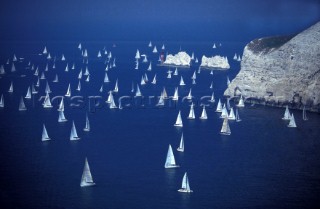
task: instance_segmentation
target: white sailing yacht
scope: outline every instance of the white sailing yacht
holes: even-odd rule
[[[50,97],[48,93],[46,93],[46,96],[44,100],[43,107],[46,108],[52,108],[52,103],[51,105]]]
[[[171,72],[169,69],[167,77],[169,80],[171,77],[172,70]]]
[[[113,96],[112,91],[109,91],[109,95],[107,100],[106,103],[110,104],[112,102],[113,98]]]
[[[1,95],[0,104],[0,108],[3,108],[4,106],[4,101],[3,94]]]
[[[13,83],[12,81],[8,91],[9,93],[13,93]]]
[[[31,99],[31,90],[29,86],[25,97],[27,99]]]
[[[224,119],[220,133],[220,134],[225,135],[231,135],[231,132],[230,127],[228,121],[228,117],[225,117]]]
[[[113,92],[117,93],[119,91],[118,84],[118,80],[117,78]]]
[[[182,185],[180,189],[179,188],[178,192],[189,193],[193,192],[194,191],[190,189],[190,186],[187,174],[187,172],[185,172],[185,173],[182,180]]]
[[[138,59],[136,60],[140,59],[140,53],[138,49],[137,49],[135,57],[135,59]]]
[[[69,70],[68,62],[65,68],[65,72],[68,72]]]
[[[151,71],[152,69],[152,61],[150,61],[150,63],[147,69],[147,71]]]
[[[214,103],[215,101],[214,93],[213,91],[210,99],[209,102]]]
[[[188,95],[186,98],[189,100],[193,99],[192,98],[192,89],[190,88]]]
[[[244,107],[245,106],[244,101],[242,95],[240,97],[239,103],[238,101],[237,107]]]
[[[236,109],[236,122],[240,122],[241,121],[238,111],[238,109]]]
[[[288,126],[289,127],[296,128],[297,127],[295,121],[295,119],[293,113],[291,113],[290,120]]]
[[[47,54],[47,49],[45,45],[43,52],[41,53],[43,54]]]
[[[286,120],[290,120],[291,116],[288,108],[288,105],[286,105],[285,114],[284,112],[284,117],[281,119]]]
[[[85,158],[85,163],[81,179],[80,185],[81,187],[94,186],[95,184],[92,177],[90,169],[87,158]]]
[[[185,84],[182,76],[181,75],[180,84],[178,85],[182,86],[186,85]]]
[[[304,105],[303,110],[303,119],[304,121],[308,120],[307,116],[306,115],[306,109]]]
[[[103,84],[102,84],[99,90],[101,92],[103,92],[103,86],[104,88]]]
[[[80,137],[78,137],[76,129],[74,122],[73,120],[72,125],[70,136],[70,140],[80,140]]]
[[[237,60],[237,55],[236,52],[233,58],[235,60]]]
[[[138,83],[137,86],[135,96],[142,96]]]
[[[90,81],[90,74],[89,74],[86,79],[85,81],[88,82]]]
[[[91,131],[90,130],[90,124],[88,116],[88,114],[86,114],[86,121],[85,128],[83,130],[87,132]]]
[[[46,124],[43,124],[42,139],[42,141],[46,141],[51,140],[48,135],[45,125]]]
[[[163,98],[166,99],[168,98],[167,93],[165,87],[163,87],[163,92],[162,90],[163,94]]]
[[[157,81],[156,78],[156,73],[151,83],[155,85]]]
[[[213,89],[213,83],[212,81],[209,88],[212,89]]]
[[[141,80],[140,85],[145,85],[146,84],[144,76],[142,74],[142,76]]]
[[[169,146],[167,154],[166,161],[164,167],[167,168],[173,168],[180,167],[180,166],[176,164],[174,155],[172,149],[171,145],[169,143]]]
[[[156,106],[164,106],[164,101],[163,92],[161,92],[161,94],[159,98],[159,100]]]
[[[194,104],[192,103],[190,107],[190,109],[189,114],[187,118],[190,119],[195,119],[194,108]]]
[[[65,122],[68,120],[65,118],[64,111],[59,111],[58,123],[59,122]]]
[[[205,105],[203,105],[203,108],[202,113],[200,117],[200,119],[205,119],[203,120],[208,119],[205,107]]]
[[[27,109],[24,102],[22,95],[21,97],[19,107],[19,111],[23,111],[27,110]]]
[[[236,116],[235,116],[233,108],[231,108],[230,111],[228,118],[230,120],[236,120]]]
[[[67,91],[65,95],[67,97],[71,97],[71,92],[70,83],[69,83]]]
[[[184,152],[184,140],[183,133],[182,133],[179,146],[177,149],[177,151],[182,152]]]
[[[106,83],[110,82],[108,76],[107,72],[105,72],[104,83]]]
[[[64,111],[64,97],[61,97],[61,100],[59,106],[58,111]]]
[[[220,100],[219,98],[216,110],[216,112],[222,112],[222,105]]]
[[[158,51],[156,46],[155,45],[152,52],[154,53],[157,53]]]
[[[183,124],[181,116],[181,112],[180,109],[175,123],[174,126],[181,127],[183,127]]]
[[[81,80],[79,80],[78,83],[77,89],[75,90],[80,91],[81,91]]]
[[[52,82],[56,83],[59,82],[58,75],[56,73],[54,80]]]
[[[222,108],[222,110],[220,118],[223,118],[228,117],[228,113],[225,103]]]
[[[50,87],[48,83],[48,80],[46,83],[45,93],[51,93]]]
[[[78,79],[81,79],[82,77],[82,69],[80,69],[80,71],[78,75]]]
[[[174,94],[172,98],[172,100],[176,101],[177,99],[178,101],[178,96],[179,98],[178,93],[178,89],[176,86]]]
[[[178,74],[178,68],[176,67],[173,75],[177,76]]]
[[[148,45],[148,47],[152,47],[152,42],[150,41]]]

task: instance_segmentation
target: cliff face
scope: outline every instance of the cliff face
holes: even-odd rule
[[[242,94],[247,101],[253,101],[267,105],[282,106],[287,104],[294,108],[300,108],[304,105],[314,111],[320,111],[320,21],[318,23],[297,35],[293,37],[281,37],[263,38],[252,41],[245,47],[241,64],[241,70],[234,80],[230,84],[223,95],[233,97]]]

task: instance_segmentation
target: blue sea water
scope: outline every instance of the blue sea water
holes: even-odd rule
[[[0,94],[4,95],[5,107],[0,110],[0,151],[1,177],[0,192],[1,204],[7,208],[149,208],[157,209],[170,208],[184,209],[193,208],[315,208],[319,206],[320,180],[320,143],[319,114],[307,112],[309,120],[303,122],[301,110],[293,110],[298,128],[287,128],[288,121],[281,120],[285,109],[254,105],[239,109],[241,122],[230,122],[231,136],[220,135],[222,120],[215,111],[216,103],[207,107],[208,120],[200,120],[202,96],[211,96],[212,90],[208,87],[213,82],[216,101],[220,98],[224,103],[223,93],[227,86],[227,76],[232,80],[240,70],[240,64],[232,59],[235,52],[242,55],[242,50],[246,43],[238,42],[222,42],[220,47],[212,50],[212,42],[166,42],[154,41],[159,51],[163,43],[166,47],[165,52],[176,53],[181,49],[193,53],[201,61],[202,55],[212,56],[218,54],[228,57],[232,69],[225,71],[215,71],[211,76],[209,70],[203,70],[197,76],[196,85],[191,85],[191,77],[194,71],[198,70],[199,64],[193,64],[190,69],[179,69],[179,76],[174,76],[170,79],[166,78],[169,67],[157,66],[158,54],[153,55],[147,41],[142,42],[83,42],[82,46],[88,50],[89,56],[88,65],[84,64],[76,42],[18,42],[1,43],[0,61],[4,66],[7,73],[0,78]],[[53,109],[44,109],[39,98],[45,95],[44,91],[46,80],[48,81],[52,91],[51,96],[64,96],[70,82],[73,95],[80,96],[83,103],[65,97],[65,113],[68,123],[58,123],[58,100],[53,101]],[[50,71],[44,73],[48,79],[40,81],[39,93],[30,100],[25,99],[27,111],[18,111],[20,97],[25,95],[28,87],[38,79],[27,66],[29,61],[39,68],[40,74],[48,62]],[[159,96],[164,86],[169,96],[173,95],[174,89],[179,83],[181,74],[187,86],[179,87],[179,103],[173,103],[169,99],[163,108],[155,107],[155,101],[147,96]],[[103,82],[107,57],[97,58],[97,52],[105,47],[116,59],[116,67],[108,70],[110,83],[104,83],[104,93],[98,92]],[[113,89],[116,79],[119,79],[119,92],[114,95],[117,104],[120,96],[130,96],[131,100],[124,100],[123,109],[109,109],[105,102],[109,91]],[[85,157],[87,157],[96,186],[81,188],[80,183]],[[145,72],[149,78],[149,84],[140,87],[144,99],[133,98],[131,91],[132,82],[139,83]],[[165,169],[164,164],[169,144],[172,145],[177,163],[182,167],[174,169]],[[146,71],[149,63],[140,63],[139,70],[135,70],[135,53],[137,49],[146,54],[153,64],[152,72]],[[189,104],[181,99],[188,94],[191,86],[194,98],[196,120],[188,120]],[[80,69],[84,70],[87,65],[90,72],[90,82],[85,82],[85,75],[82,80],[82,92],[75,91],[78,83],[77,77]],[[190,194],[176,192],[181,186],[182,177],[187,170],[191,188],[194,192]],[[52,57],[57,57],[56,69],[52,69],[52,62],[39,55],[42,51],[46,45]],[[71,126],[74,119],[81,140],[69,141]],[[42,124],[45,123],[51,141],[41,142]],[[179,110],[182,111],[183,128],[177,128],[173,126]],[[180,153],[176,151],[183,131],[185,142],[185,153]],[[14,63],[18,72],[10,73],[13,54],[24,59]],[[91,132],[84,132],[85,116],[88,111],[91,127]],[[95,102],[102,102],[95,109],[89,96],[102,96]],[[7,91],[12,80],[15,90],[10,95]],[[157,85],[150,84],[155,72],[157,76]],[[56,72],[59,76],[59,83],[52,83]],[[70,64],[69,72],[64,72],[66,63]],[[65,62],[59,60],[63,52],[66,58]],[[77,69],[70,69],[74,62]],[[5,63],[10,58],[10,65]]]

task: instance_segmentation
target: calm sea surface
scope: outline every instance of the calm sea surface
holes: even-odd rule
[[[320,114],[307,112],[308,121],[302,121],[302,111],[292,109],[298,128],[287,128],[288,121],[282,120],[284,109],[260,106],[248,106],[238,109],[242,122],[230,122],[231,136],[220,135],[222,120],[215,111],[217,102],[212,104],[200,97],[210,96],[214,90],[216,100],[226,101],[222,95],[227,86],[227,76],[232,80],[240,70],[240,63],[233,60],[234,53],[242,54],[245,43],[222,42],[216,50],[212,48],[213,43],[164,42],[166,48],[163,53],[177,53],[180,49],[192,53],[199,59],[199,63],[193,63],[190,69],[179,69],[179,75],[167,78],[168,67],[157,66],[160,53],[154,54],[146,42],[98,42],[82,43],[82,47],[88,50],[89,58],[88,64],[84,63],[77,43],[64,42],[42,43],[37,42],[25,43],[1,43],[0,60],[6,71],[0,80],[0,92],[4,97],[5,107],[0,110],[0,200],[4,208],[120,208],[146,209],[237,208],[314,208],[320,205],[319,197],[320,191]],[[209,70],[202,70],[197,76],[196,85],[192,85],[191,75],[198,70],[202,55],[212,56],[217,54],[228,57],[231,68],[226,71],[214,71],[212,76]],[[64,96],[70,83],[73,98],[65,98],[65,114],[68,121],[64,123],[58,123],[58,106],[60,99],[53,100],[53,109],[43,109],[40,97],[45,95],[46,81],[48,81],[52,92],[49,97]],[[25,96],[28,86],[37,82],[37,78],[31,68],[39,68],[39,76],[43,71],[47,79],[40,81],[39,93],[28,99],[24,99],[28,111],[18,111],[20,97]],[[80,183],[85,157],[87,157],[96,187],[81,188]],[[157,100],[150,96],[159,97],[164,86],[169,96],[173,95],[175,87],[179,87],[179,100],[176,104],[169,99],[163,108],[155,106]],[[110,109],[105,102],[109,91],[113,89],[117,78],[119,82],[119,92],[114,94],[116,106],[122,96],[127,96],[122,103],[123,109]],[[165,169],[164,165],[169,143],[172,145],[176,161],[181,167],[174,169]],[[189,93],[190,87],[194,97],[196,120],[187,120],[190,103],[181,99]],[[147,71],[149,63],[139,63],[139,70],[135,70],[135,55],[137,48],[152,61],[152,71]],[[103,83],[107,57],[103,52],[104,48],[112,53],[111,64],[116,57],[116,66],[108,70],[109,83]],[[189,194],[176,192],[181,186],[182,176],[188,172],[191,189],[195,192]],[[86,76],[81,79],[82,88],[80,92],[76,91],[80,69],[85,70],[87,65],[90,72],[90,82],[85,82]],[[75,122],[80,141],[69,141],[72,120]],[[135,98],[131,91],[132,84],[139,85],[144,98]],[[208,120],[199,120],[202,109],[201,103],[211,105],[207,107]],[[51,141],[41,142],[42,125],[45,124]],[[173,127],[179,110],[182,112],[183,128]],[[181,153],[176,151],[183,131],[185,142],[185,152]],[[90,118],[91,132],[83,132],[86,112]],[[45,55],[39,56],[45,45],[52,56],[52,60],[47,60]],[[15,65],[17,72],[11,73],[12,59],[14,53],[18,59]],[[147,74],[149,81],[144,87],[140,85],[141,76]],[[179,86],[180,76],[184,78],[186,86]],[[150,84],[155,74],[157,74],[157,85]],[[163,42],[154,42],[160,52]],[[52,83],[56,73],[59,77],[59,83]],[[14,93],[7,92],[12,81]],[[102,58],[96,58],[100,49],[102,53]],[[104,85],[104,92],[98,92],[102,84]],[[66,61],[61,61],[62,54],[66,56]],[[43,70],[48,62],[48,72]],[[64,71],[68,62],[69,72]],[[52,68],[54,56],[56,68]],[[74,62],[75,70],[71,69]],[[214,89],[210,89],[211,82]]]

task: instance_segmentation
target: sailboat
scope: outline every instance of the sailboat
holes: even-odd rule
[[[67,93],[64,95],[67,97],[71,97],[71,93],[70,82],[68,86]]]
[[[236,122],[240,122],[241,121],[238,111],[238,109],[236,109]]]
[[[229,86],[230,82],[230,80],[228,76],[227,77],[227,86]]]
[[[0,108],[3,108],[4,106],[4,101],[3,94],[1,95],[0,104]]]
[[[51,140],[48,135],[45,125],[43,124],[42,139],[42,141],[46,141]]]
[[[137,86],[135,96],[142,96],[138,83]]]
[[[222,105],[220,99],[219,99],[216,110],[216,112],[222,112]]]
[[[22,96],[21,97],[19,107],[19,111],[23,111],[27,110]]]
[[[151,83],[154,84],[156,84],[157,80],[156,79],[156,73]]]
[[[288,105],[286,105],[285,114],[284,112],[284,117],[281,119],[286,120],[290,120],[291,115],[290,114],[288,107]]]
[[[105,72],[104,83],[106,83],[110,82],[108,76],[107,72]]]
[[[119,91],[118,86],[118,80],[117,78],[113,92],[117,93]]]
[[[193,99],[192,98],[192,89],[190,88],[188,95],[186,98],[189,100]]]
[[[80,139],[77,134],[76,128],[74,122],[73,120],[72,125],[70,137],[70,140],[79,140]]]
[[[306,115],[306,109],[304,105],[303,110],[303,120],[306,120],[304,121],[308,120],[307,116]]]
[[[1,75],[5,74],[5,70],[3,65],[1,65],[0,69],[0,73]]]
[[[296,128],[297,127],[295,121],[295,119],[293,113],[291,113],[290,120],[288,126],[289,127]]]
[[[215,43],[214,43],[212,48],[216,48],[216,47]]]
[[[165,166],[163,167],[168,168],[173,168],[180,167],[180,166],[176,164],[174,155],[172,149],[171,145],[169,143],[169,146],[166,159]]]
[[[150,63],[147,69],[147,71],[151,71],[152,69],[152,62],[150,60]]]
[[[58,123],[59,122],[65,122],[68,120],[65,118],[64,111],[59,111]]]
[[[86,116],[86,121],[85,128],[82,130],[89,132],[90,130],[90,124],[89,119],[87,113]]]
[[[112,102],[113,98],[112,91],[109,91],[109,95],[107,101],[105,102],[110,104]]]
[[[138,59],[136,60],[140,59],[140,53],[138,49],[137,49],[135,57],[135,59]]]
[[[169,80],[171,77],[172,70],[171,72],[169,69],[167,77]]]
[[[152,52],[154,53],[157,53],[158,51],[156,46],[155,45]]]
[[[159,100],[156,106],[164,106],[164,101],[163,92],[161,92],[161,94],[159,98]]]
[[[235,116],[233,108],[231,108],[230,111],[228,118],[230,120],[236,120],[236,116]]]
[[[142,76],[141,80],[140,85],[145,85],[146,84],[144,76],[142,74]]]
[[[192,103],[190,107],[189,116],[188,114],[188,119],[195,119],[194,108],[194,104]]]
[[[102,57],[101,52],[99,49],[97,56],[98,58]]]
[[[61,59],[61,61],[65,61],[66,60],[64,54],[62,54]]]
[[[185,85],[182,75],[180,81],[180,86],[184,86]]]
[[[88,76],[90,73],[87,65],[86,68],[86,69],[84,74],[82,75]]]
[[[69,70],[68,62],[65,68],[65,72],[68,72]]]
[[[191,78],[191,79],[195,80],[196,78],[196,72],[195,70]]]
[[[14,92],[13,91],[13,82],[11,82],[11,84],[8,91],[10,93]]]
[[[90,75],[88,75],[85,81],[88,82],[90,81]]]
[[[223,118],[228,117],[228,112],[225,104],[224,103],[222,110],[220,118]]]
[[[78,79],[81,79],[82,77],[82,69],[80,69],[80,71],[78,75]]]
[[[47,81],[46,84],[45,93],[51,93],[50,87]]]
[[[207,115],[205,107],[205,105],[203,105],[203,108],[202,113],[200,117],[200,119],[204,119],[204,120],[208,118]]]
[[[214,103],[215,102],[214,93],[213,91],[210,99],[209,102]]]
[[[176,67],[173,75],[177,76],[178,74],[178,69]]]
[[[58,75],[56,73],[54,80],[52,82],[56,83],[59,82]]]
[[[46,54],[47,54],[47,49],[45,45],[43,52],[41,53]]]
[[[182,180],[182,185],[180,189],[179,188],[178,192],[189,193],[190,193],[194,191],[190,189],[189,181],[188,179],[187,172],[185,172],[185,173]]]
[[[113,96],[112,96],[109,106],[110,109],[116,109],[117,107],[114,100]]]
[[[75,90],[80,91],[81,91],[81,80],[79,80],[78,83],[77,89]]]
[[[183,133],[182,133],[179,146],[177,149],[177,151],[182,152],[184,152],[184,140]]]
[[[220,133],[220,134],[225,135],[231,135],[231,132],[230,127],[228,121],[228,117],[225,117],[224,119]]]
[[[163,50],[165,50],[165,45],[163,44],[161,48]]]
[[[213,89],[213,83],[212,81],[209,88],[212,89]]]
[[[25,97],[27,99],[31,99],[31,90],[29,86]]]
[[[163,94],[163,98],[166,99],[168,98],[167,93],[165,87],[163,87],[163,92],[162,90]]]
[[[148,47],[152,47],[152,42],[150,41],[148,45]]]
[[[176,101],[174,100],[178,100],[178,88],[175,88],[175,91],[173,96],[172,99],[172,100]]]
[[[50,97],[48,93],[46,93],[46,98],[45,96],[44,103],[43,104],[44,108],[52,108],[52,103],[51,105]]]
[[[58,111],[64,111],[64,97],[61,97],[61,100],[59,106]]]
[[[237,60],[237,55],[236,52],[233,58],[235,60]]]
[[[16,69],[14,63],[12,63],[11,72],[16,72]]]
[[[179,127],[183,127],[183,124],[181,116],[181,111],[179,111],[176,121],[174,125],[175,126]]]
[[[93,186],[96,184],[93,181],[93,180],[90,169],[87,158],[85,158],[85,163],[81,179],[80,186],[82,187]]]
[[[244,107],[245,106],[244,101],[242,95],[241,95],[240,99],[237,105],[237,107]]]

